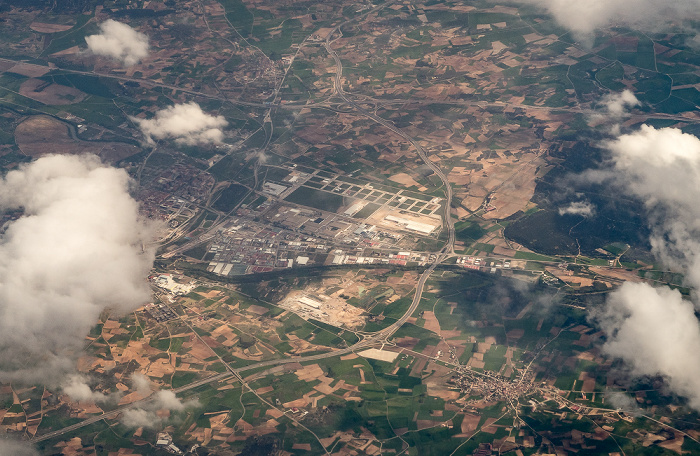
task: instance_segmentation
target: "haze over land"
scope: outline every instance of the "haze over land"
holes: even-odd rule
[[[591,40],[595,31],[601,28],[614,24],[637,27],[645,27],[654,30],[677,27],[685,23],[689,26],[690,22],[700,17],[700,0],[680,0],[668,1],[646,0],[520,0],[546,9],[563,26],[573,32],[576,37],[587,41]]]
[[[694,2],[524,0],[520,2],[410,1],[183,0],[179,1],[9,0],[0,6],[0,171],[0,304],[0,371],[0,434],[23,439],[43,455],[142,454],[414,454],[700,454],[697,292],[700,281],[699,212],[700,148],[697,111],[700,107],[700,56],[692,50]],[[154,226],[157,220],[158,255],[149,251]],[[95,151],[110,167],[78,154]],[[0,456],[15,450],[0,442]]]

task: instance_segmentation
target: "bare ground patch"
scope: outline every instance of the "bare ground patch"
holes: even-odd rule
[[[52,24],[39,22],[33,22],[30,24],[30,28],[35,31],[41,33],[53,33],[66,31],[71,29],[74,26],[72,25]]]
[[[139,148],[135,146],[116,142],[98,142],[92,143],[73,140],[69,134],[67,125],[60,121],[49,116],[40,115],[29,117],[15,128],[15,140],[22,153],[33,158],[51,154],[68,155],[96,154],[110,164],[139,152]]]
[[[24,82],[20,87],[20,94],[27,97],[48,105],[63,105],[77,103],[81,101],[86,97],[85,93],[75,88],[70,87],[54,83],[50,83],[37,78],[31,78]]]
[[[389,177],[389,180],[400,184],[406,187],[411,187],[413,186],[421,188],[425,188],[419,183],[411,176],[405,173],[399,173]]]

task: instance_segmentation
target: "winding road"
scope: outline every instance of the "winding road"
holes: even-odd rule
[[[445,224],[448,234],[448,239],[445,246],[441,252],[437,257],[434,265],[438,264],[444,260],[447,254],[454,254],[455,231],[451,213],[451,205],[453,192],[446,175],[437,164],[430,160],[424,148],[413,138],[387,120],[368,111],[347,95],[342,88],[342,80],[343,68],[341,60],[331,45],[333,35],[340,32],[340,27],[346,23],[343,23],[329,32],[325,39],[324,47],[334,60],[336,68],[336,73],[334,79],[334,92],[338,96],[345,102],[350,105],[362,115],[381,125],[410,143],[416,150],[419,157],[441,180],[445,189],[445,195],[446,199],[444,211],[444,216]]]
[[[434,261],[419,277],[411,304],[401,317],[391,325],[346,348],[308,356],[297,356],[261,362],[237,368],[233,368],[227,365],[227,372],[201,379],[182,387],[173,389],[176,394],[211,383],[234,377],[243,383],[242,374],[247,371],[268,367],[274,368],[287,364],[315,361],[348,354],[386,342],[411,316],[419,306],[426,282],[439,264],[454,254],[455,231],[451,213],[452,190],[446,175],[438,165],[429,159],[427,152],[416,140],[390,122],[368,111],[347,95],[342,88],[343,65],[338,55],[332,48],[332,36],[340,32],[340,27],[358,18],[354,18],[344,22],[333,29],[325,38],[324,47],[335,61],[336,71],[334,82],[334,93],[363,116],[381,125],[412,144],[421,160],[440,178],[445,189],[444,221],[448,236],[445,246],[437,253]],[[117,418],[125,410],[137,407],[153,399],[149,397],[90,418],[69,426],[29,439],[33,444],[60,436],[105,419]],[[172,86],[171,88],[193,94],[205,96],[210,95],[186,90]],[[365,12],[360,17],[387,6],[390,2]],[[71,70],[72,73],[96,75],[94,73]],[[256,103],[239,102],[250,106],[262,106]],[[256,376],[264,375],[272,369],[258,373]],[[133,80],[127,77],[116,77],[116,79]]]

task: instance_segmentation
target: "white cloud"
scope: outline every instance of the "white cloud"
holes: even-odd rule
[[[668,266],[684,271],[690,284],[696,287],[700,286],[700,213],[700,186],[700,139],[675,128],[656,129],[645,125],[639,130],[629,134],[622,135],[605,145],[612,151],[615,170],[614,178],[644,202],[649,210],[653,233],[650,241],[654,251]]]
[[[148,396],[151,392],[151,383],[148,377],[144,375],[138,373],[134,373],[131,378],[133,387],[143,396]]]
[[[142,427],[149,428],[154,428],[161,424],[161,419],[153,411],[136,408],[132,408],[124,411],[120,419],[121,423],[130,428],[138,428]]]
[[[628,395],[622,392],[615,391],[605,395],[606,402],[610,405],[617,409],[634,416],[640,415],[642,411],[638,405],[635,399]]]
[[[623,173],[630,189],[636,195],[649,200],[649,205],[654,206],[660,204],[666,205],[670,204],[675,205],[679,204],[690,210],[695,204],[698,194],[694,179],[700,177],[700,139],[675,128],[656,129],[644,124],[638,131],[620,136],[606,143],[606,147],[613,153],[613,158],[616,169]]]
[[[643,201],[648,211],[652,234],[650,241],[654,253],[668,267],[684,273],[687,284],[697,289],[700,285],[700,204],[700,139],[675,128],[656,129],[650,126],[642,126],[639,130],[619,136],[604,145],[612,152],[611,169],[590,173],[586,176],[598,181],[609,180]],[[672,391],[687,398],[693,408],[700,411],[700,321],[696,318],[693,302],[683,299],[679,292],[666,287],[654,288],[646,284],[625,283],[609,297],[605,308],[595,318],[608,337],[603,349],[608,354],[623,359],[635,375],[662,375]]]
[[[566,206],[558,209],[559,215],[578,215],[584,217],[591,217],[595,212],[595,208],[590,202],[584,201],[579,202],[573,202]]]
[[[521,0],[521,2],[538,5],[549,12],[562,26],[573,32],[578,39],[589,40],[595,30],[605,27],[613,23],[620,23],[628,25],[645,26],[657,29],[675,22],[699,19],[700,0],[675,0],[671,2],[655,0]]]
[[[636,376],[663,376],[672,391],[687,398],[691,407],[700,410],[700,323],[695,316],[693,304],[683,299],[679,292],[666,287],[654,288],[647,284],[627,282],[609,296],[605,310],[596,318],[599,325],[609,336],[602,349],[610,355],[624,359]]]
[[[153,119],[141,119],[133,117],[130,119],[137,124],[146,137],[147,141],[151,142],[155,139],[163,139],[170,138],[181,144],[194,145],[199,143],[206,144],[218,144],[222,142],[224,135],[222,130],[228,123],[223,116],[215,116],[204,113],[198,103],[190,102],[190,103],[174,105],[158,111]]]
[[[637,97],[628,89],[621,92],[608,94],[603,98],[602,103],[605,108],[606,113],[608,117],[612,117],[614,119],[621,119],[627,115],[630,108],[640,105],[640,102]]]
[[[142,248],[152,237],[152,231],[139,214],[138,205],[129,194],[130,179],[124,170],[103,166],[95,156],[46,156],[7,174],[0,182],[0,210],[23,210],[22,217],[6,224],[5,231],[0,233],[0,367],[0,381],[43,381],[50,384],[63,381],[62,373],[73,370],[74,360],[81,353],[84,338],[103,310],[109,308],[119,312],[129,311],[141,305],[151,297],[145,278],[153,262],[153,252]]]
[[[159,390],[153,397],[152,401],[139,408],[133,408],[125,410],[120,419],[125,426],[137,428],[142,427],[154,428],[160,426],[165,420],[161,411],[177,412],[181,412],[187,409],[199,407],[200,405],[198,401],[194,400],[182,402],[172,390]]]
[[[149,47],[148,38],[145,34],[138,32],[127,25],[111,19],[109,19],[99,25],[101,33],[84,37],[89,51],[96,55],[105,56],[119,61],[126,66],[133,66],[148,56]]]
[[[602,102],[602,110],[591,115],[592,124],[606,124],[609,128],[609,132],[616,136],[620,134],[620,122],[625,118],[629,116],[631,108],[641,105],[640,101],[636,97],[629,89],[618,93],[611,93],[603,97]]]
[[[39,454],[29,443],[6,439],[7,438],[0,438],[0,456],[38,456]]]
[[[167,390],[161,390],[156,393],[155,399],[155,403],[158,409],[165,409],[173,411],[181,411],[189,406],[182,402],[178,399],[173,391]]]
[[[73,401],[84,402],[92,402],[96,403],[115,402],[119,396],[105,394],[92,390],[88,384],[86,379],[80,375],[74,374],[69,376],[63,384],[62,387],[63,392],[69,396]]]

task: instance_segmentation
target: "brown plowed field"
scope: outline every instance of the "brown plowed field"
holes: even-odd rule
[[[22,153],[33,158],[51,154],[72,154],[77,155],[90,153],[98,155],[106,162],[113,163],[139,152],[137,146],[113,142],[90,143],[73,140],[69,134],[68,127],[60,121],[48,116],[39,115],[30,117],[18,125],[15,130],[15,140]]]

